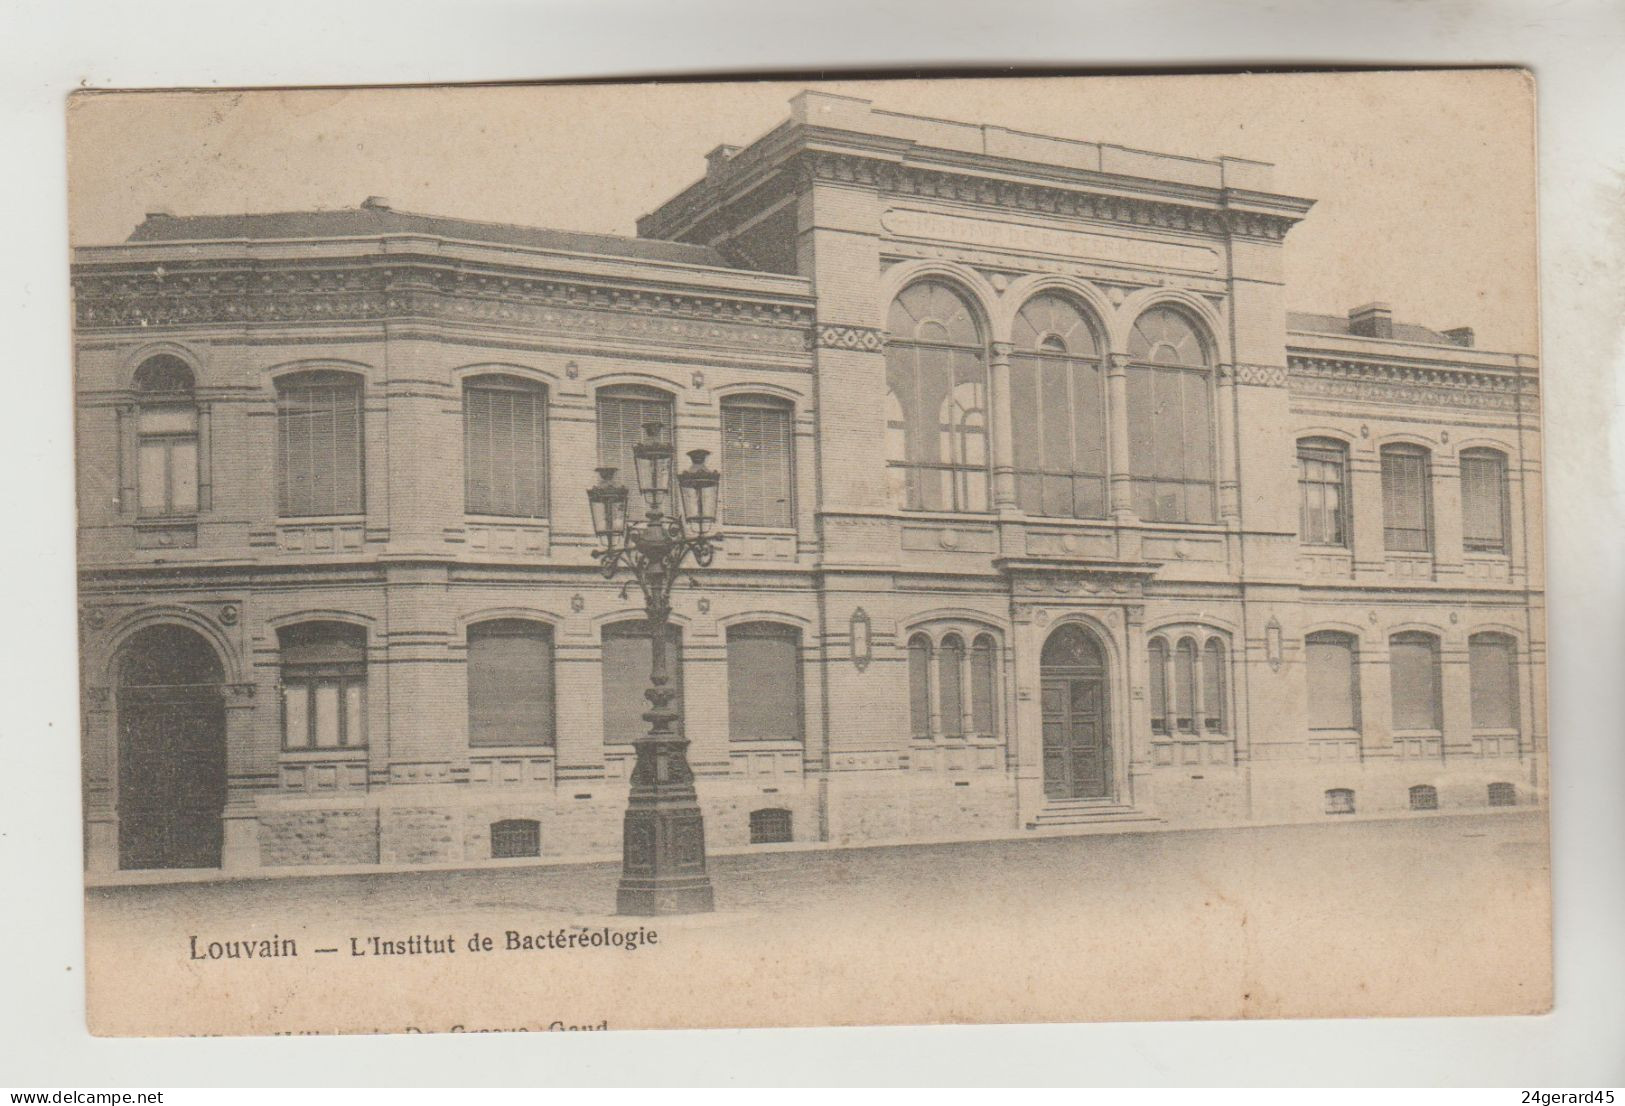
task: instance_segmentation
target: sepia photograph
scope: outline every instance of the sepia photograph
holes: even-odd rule
[[[1553,1008],[1541,362],[1536,270],[1535,84],[1528,70],[1501,70],[77,93],[67,104],[87,1021],[104,1036],[331,1034],[1541,1014]]]

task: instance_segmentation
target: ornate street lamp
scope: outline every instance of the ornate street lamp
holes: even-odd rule
[[[648,915],[704,912],[713,910],[713,892],[706,870],[703,820],[686,755],[687,740],[674,731],[681,714],[670,706],[676,694],[669,677],[667,652],[671,589],[684,560],[691,556],[699,567],[711,564],[720,535],[714,532],[719,474],[705,465],[707,450],[690,450],[691,467],[674,476],[679,493],[673,498],[673,448],[663,439],[660,422],[644,423],[645,437],[633,447],[639,494],[647,507],[642,522],[634,522],[628,509],[629,490],[617,481],[615,468],[598,468],[599,482],[587,492],[600,549],[593,551],[606,578],[613,578],[620,567],[628,568],[643,592],[651,647],[650,688],[644,693],[652,708],[641,716],[650,726],[648,733],[635,739],[636,758],[623,830],[623,870],[616,907],[621,914]]]

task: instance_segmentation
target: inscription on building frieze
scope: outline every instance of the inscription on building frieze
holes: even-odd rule
[[[1214,273],[1219,269],[1218,253],[1208,248],[1002,220],[963,217],[907,208],[890,208],[881,217],[881,226],[890,234],[901,237],[961,243],[1016,252],[1147,267]]]

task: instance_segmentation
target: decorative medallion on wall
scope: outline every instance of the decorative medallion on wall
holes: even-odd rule
[[[711,609],[711,603],[708,597],[700,597],[697,603],[697,607],[700,614],[708,614]]]
[[[221,623],[227,626],[234,626],[238,621],[239,615],[239,611],[236,605],[228,603],[222,605],[219,610],[219,619]]]
[[[579,378],[580,372],[578,364],[573,361],[566,363],[565,371],[567,378],[571,380],[575,380]]]
[[[570,608],[573,613],[581,613],[584,609],[585,603],[584,598],[579,592],[572,595],[570,602]]]
[[[852,661],[855,667],[861,672],[867,669],[872,656],[872,646],[871,625],[869,617],[864,609],[860,607],[855,609],[851,617],[849,625]]]
[[[697,390],[703,388],[705,383],[705,377],[703,372],[697,370],[692,373],[691,378],[692,387]]]

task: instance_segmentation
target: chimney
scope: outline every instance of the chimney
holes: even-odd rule
[[[363,210],[383,212],[392,211],[389,201],[386,197],[373,195],[367,197],[360,206]]]
[[[1467,348],[1474,348],[1474,330],[1469,327],[1460,327],[1444,331],[1444,336],[1453,344]]]
[[[173,218],[175,213],[166,208],[157,208],[157,209],[146,212],[144,217],[148,220],[153,220]]]
[[[739,146],[724,144],[716,147],[706,155],[707,169],[707,178],[715,178],[727,162],[741,150]]]
[[[1350,333],[1359,336],[1389,339],[1393,338],[1393,329],[1391,309],[1387,303],[1373,302],[1350,310],[1348,316]]]

